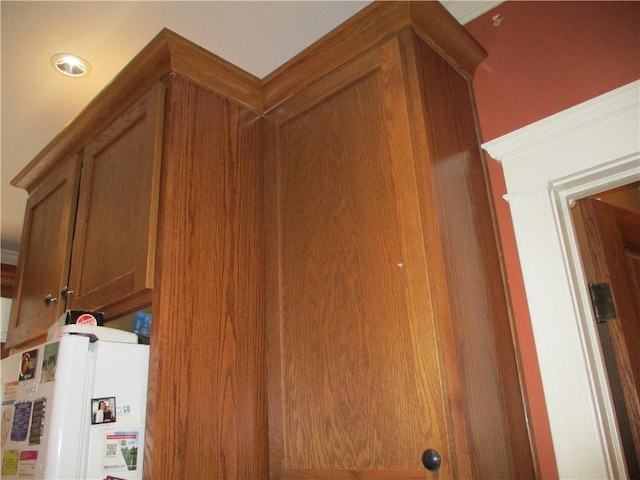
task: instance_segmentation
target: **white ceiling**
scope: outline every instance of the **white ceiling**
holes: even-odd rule
[[[75,115],[165,26],[258,77],[262,78],[303,49],[367,5],[369,1],[105,1],[13,1],[1,0],[0,5],[1,33],[1,158],[1,242],[3,262],[16,263],[27,194],[20,189],[10,186],[10,182]],[[67,78],[55,72],[50,65],[50,56],[61,52],[75,53],[88,60],[92,66],[91,75],[81,79]],[[442,1],[443,5],[463,24],[501,3],[496,1]]]

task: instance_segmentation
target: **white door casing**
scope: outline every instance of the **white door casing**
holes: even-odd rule
[[[639,80],[481,145],[487,153],[502,164],[507,190],[505,198],[509,203],[521,265],[556,459],[560,478],[626,478],[627,474],[608,383],[571,216],[571,208],[577,199],[640,180],[640,84]]]

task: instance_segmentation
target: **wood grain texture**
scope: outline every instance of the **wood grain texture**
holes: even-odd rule
[[[376,1],[349,19],[263,79],[264,97],[264,110],[268,112],[277,105],[301,92],[318,79],[329,74],[380,43],[405,27],[411,27],[417,32],[446,59],[471,79],[478,64],[486,56],[486,52],[438,2]]]
[[[304,57],[294,71],[314,72],[306,81],[314,86],[298,93],[269,113],[268,167],[267,198],[267,219],[278,227],[270,231],[268,252],[279,259],[268,262],[268,327],[271,478],[374,478],[402,471],[409,477],[425,474],[413,461],[418,459],[417,437],[436,439],[420,431],[420,423],[438,429],[444,454],[442,478],[534,478],[535,472],[513,337],[483,159],[480,153],[468,77],[411,27],[401,27],[397,40],[391,40],[335,71],[313,71]],[[443,394],[424,404],[417,398],[436,384]],[[390,367],[396,376],[385,378],[382,392],[371,378],[371,371],[384,376]],[[420,319],[421,328],[404,337],[402,327],[412,325],[412,318]],[[402,267],[402,282],[396,285],[393,265]],[[402,422],[411,415],[417,415],[413,430]],[[391,427],[371,412],[394,419]],[[402,372],[412,371],[415,383],[409,382]],[[414,348],[416,344],[428,346],[429,353]],[[402,436],[392,433],[401,424]]]
[[[385,469],[375,470],[370,469],[362,470],[348,470],[312,469],[298,470],[292,469],[284,473],[281,478],[286,479],[307,480],[406,480],[424,480],[430,477],[437,478],[442,476],[440,472],[436,474],[431,474],[425,471],[411,470],[383,470]]]
[[[163,130],[164,84],[158,83],[129,109],[91,141],[84,151],[82,172],[68,286],[75,293],[67,302],[67,308],[78,310],[103,310],[107,307],[111,315],[125,313],[117,305],[125,305],[128,296],[146,296],[146,305],[150,300],[150,293],[153,286],[162,136]],[[145,304],[132,306],[141,309]]]
[[[265,338],[262,227],[262,166],[260,158],[263,147],[262,121],[259,116],[174,74],[169,81],[167,98],[155,288],[154,292],[147,424],[148,428],[144,473],[145,478],[194,478],[255,479],[268,477],[266,403],[264,349]]]
[[[535,474],[526,421],[526,411],[518,375],[518,361],[503,280],[493,213],[489,198],[485,169],[479,147],[469,82],[431,48],[421,41],[415,41],[418,84],[411,90],[422,93],[413,96],[415,113],[421,106],[423,119],[414,123],[418,128],[413,134],[421,151],[416,166],[424,217],[429,217],[434,208],[438,223],[439,246],[434,250],[443,257],[443,270],[461,381],[463,405],[469,438],[470,453],[474,478],[532,478]],[[433,240],[429,232],[425,231],[425,238]]]
[[[428,278],[432,273],[425,257],[398,41],[389,41],[275,110],[269,118],[275,139],[269,139],[270,169],[277,161],[277,177],[272,172],[267,190],[270,222],[277,220],[278,230],[272,233],[269,251],[279,259],[270,263],[269,279],[280,287],[270,289],[268,313],[270,390],[271,478],[396,478],[425,478],[421,452],[428,447],[438,450],[444,459],[439,475],[451,478],[467,460],[453,456],[456,445],[448,435],[439,341],[436,334]]]
[[[172,72],[180,75],[201,86],[217,93],[226,98],[255,112],[260,112],[264,111],[263,101],[264,97],[259,79],[216,55],[196,45],[171,31],[164,29],[161,34],[166,38],[168,48],[170,53],[171,67]]]
[[[163,29],[32,161],[12,180],[11,185],[26,189],[30,194],[55,166],[59,162],[83,148],[148,90],[172,72],[179,73],[189,78],[200,85],[255,111],[262,111],[262,94],[259,80],[235,66],[167,29]]]
[[[84,176],[99,176],[83,195],[83,209],[99,208],[99,213],[78,215],[78,257],[104,258],[109,283],[93,288],[101,281],[96,269],[73,267],[73,278],[85,277],[88,292],[98,292],[106,314],[117,315],[152,303],[153,315],[148,393],[144,478],[211,478],[228,479],[317,478],[333,479],[533,477],[510,326],[468,83],[484,52],[436,2],[376,2],[262,81],[170,32],[162,31],[12,182],[28,191],[34,203],[69,158],[85,148],[90,158]],[[159,82],[167,84],[164,115],[155,117],[155,130],[135,133],[137,119],[112,131],[111,124],[139,118],[135,103]],[[101,255],[100,238],[86,238],[99,229],[127,255],[145,243],[134,269],[115,269],[113,252]],[[120,141],[117,151],[151,153],[150,170],[132,172],[110,148]],[[425,473],[420,460],[424,448],[436,448],[444,457],[439,473]],[[117,181],[118,168],[152,181],[139,191]],[[127,214],[128,203],[144,207],[142,218]],[[131,245],[121,245],[123,230],[138,239]],[[96,217],[111,229],[86,227]],[[127,221],[144,224],[144,235]],[[132,195],[113,195],[122,188]]]
[[[470,80],[473,78],[476,69],[482,60],[486,59],[487,53],[481,45],[468,33],[466,29],[455,20],[450,13],[437,2],[429,1],[408,1],[412,30],[443,59],[457,70],[463,76]]]
[[[80,155],[75,155],[61,162],[48,178],[28,199],[18,264],[18,279],[15,292],[16,301],[12,302],[12,309],[6,346],[11,348],[36,339],[41,340],[49,328],[65,310],[65,302],[60,296],[60,289],[66,285],[70,260],[80,171]],[[56,303],[46,306],[43,299],[48,295],[58,299]]]
[[[416,51],[416,39],[413,31],[407,28],[399,33],[398,38],[402,48],[403,63],[406,77],[407,109],[411,125],[411,134],[421,214],[423,242],[430,270],[428,287],[431,294],[443,364],[450,367],[443,368],[444,388],[449,414],[446,419],[454,447],[452,454],[457,460],[456,478],[472,478],[471,457],[467,422],[461,420],[465,418],[467,407],[464,400],[458,363],[455,326],[452,320],[453,312],[449,300],[449,291],[445,273],[446,268],[440,231],[443,227],[440,223],[437,206],[434,200],[435,192],[431,176],[431,160],[429,132],[427,126],[428,119],[421,101],[423,87],[419,80],[423,72]],[[440,80],[434,76],[434,82]]]

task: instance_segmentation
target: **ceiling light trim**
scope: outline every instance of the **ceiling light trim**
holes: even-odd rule
[[[56,71],[66,76],[74,78],[79,78],[87,76],[91,71],[91,66],[88,61],[74,54],[66,53],[59,53],[51,56],[51,65]]]

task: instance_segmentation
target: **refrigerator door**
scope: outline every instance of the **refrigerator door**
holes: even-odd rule
[[[50,342],[27,350],[2,360],[2,465],[1,475],[3,479],[21,478],[50,479],[83,478],[86,466],[86,446],[90,423],[86,402],[88,385],[92,384],[93,368],[89,354],[89,338],[76,336]]]
[[[95,363],[95,378],[90,397],[91,409],[91,420],[87,472],[85,479],[103,480],[109,476],[119,479],[142,479],[142,466],[143,462],[149,346],[144,345],[97,341],[91,344]]]
[[[2,443],[1,478],[66,479],[142,479],[148,360],[148,346],[121,342],[91,341],[96,336],[65,335],[56,340],[27,350],[2,360]]]

